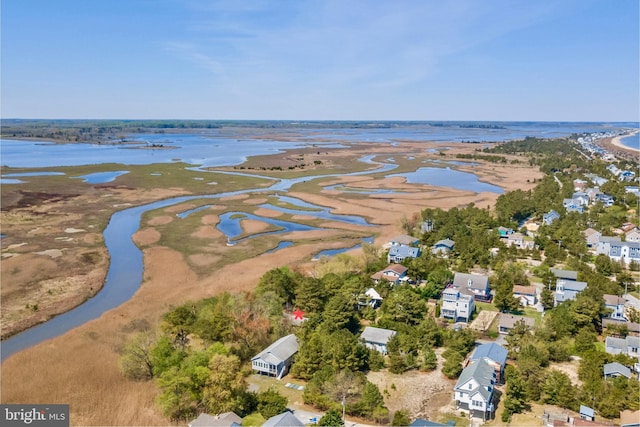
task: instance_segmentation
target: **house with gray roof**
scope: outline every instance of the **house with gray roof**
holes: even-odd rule
[[[619,338],[608,336],[605,340],[605,351],[610,354],[625,354],[631,357],[637,358],[640,354],[639,352],[640,346],[640,337],[634,336],[628,336],[625,338]]]
[[[549,212],[544,214],[543,217],[543,223],[546,225],[551,225],[552,223],[560,218],[560,214],[554,210],[550,210]]]
[[[604,294],[603,298],[605,302],[605,308],[611,310],[611,313],[607,316],[614,320],[625,321],[625,299],[619,296],[615,295],[608,294]]]
[[[581,420],[585,420],[590,421],[594,421],[595,417],[595,412],[593,408],[588,407],[584,405],[580,405],[579,411]]]
[[[611,362],[613,363],[608,363],[603,366],[603,370],[604,378],[608,379],[613,378],[620,376],[627,378],[631,378],[631,369],[617,362]]]
[[[587,247],[591,249],[596,247],[599,240],[602,235],[601,233],[596,230],[592,228],[588,228],[582,232],[582,234],[585,238]]]
[[[504,376],[504,369],[506,365],[507,357],[508,353],[507,349],[496,343],[487,343],[477,346],[469,360],[472,362],[481,359],[485,360],[489,365],[493,367],[496,375],[496,382],[501,383]]]
[[[483,275],[462,273],[456,272],[454,275],[453,286],[463,289],[463,288],[473,295],[476,300],[485,301],[491,301],[491,296],[489,286],[489,277]]]
[[[388,245],[391,246],[403,246],[401,245],[410,246],[414,246],[418,244],[419,243],[419,239],[409,235],[403,234],[404,235],[400,235],[396,236],[389,241]]]
[[[454,399],[456,404],[456,408],[469,411],[473,417],[478,417],[484,420],[493,418],[495,411],[495,407],[493,401],[496,378],[494,368],[482,358],[473,362],[464,368],[458,379],[454,388]]]
[[[499,319],[498,332],[501,334],[508,334],[510,330],[514,327],[517,322],[522,321],[528,328],[533,329],[535,323],[534,319],[522,316],[505,313],[501,313]]]
[[[298,339],[293,333],[279,339],[257,355],[252,358],[252,369],[258,373],[276,377],[280,380],[286,374],[293,360],[293,356],[298,352]]]
[[[556,290],[554,293],[554,305],[556,306],[561,303],[568,300],[575,300],[578,294],[584,290],[587,286],[586,282],[570,280],[562,279],[557,279],[556,284]]]
[[[304,423],[290,411],[287,411],[283,413],[272,417],[267,420],[262,426],[265,427],[305,427]]]
[[[400,263],[406,259],[411,258],[416,258],[420,256],[421,252],[419,248],[405,245],[394,245],[389,248],[387,259],[387,263]]]
[[[396,334],[396,331],[387,329],[373,327],[367,326],[360,335],[360,339],[364,342],[365,346],[369,348],[377,351],[383,354],[387,354],[387,344],[390,339]]]
[[[427,420],[420,418],[418,418],[412,422],[409,426],[410,427],[448,427],[448,425],[435,422]]]
[[[561,279],[570,280],[576,281],[578,275],[577,271],[558,269],[551,268],[550,271],[554,274],[557,279]]]
[[[202,413],[195,419],[188,424],[188,427],[240,427],[242,424],[242,419],[236,414],[232,412],[227,412],[216,415],[211,415],[204,413]]]
[[[461,288],[453,286],[449,286],[443,291],[442,296],[441,308],[440,312],[442,317],[446,319],[450,319],[456,322],[463,321],[467,323],[474,311],[475,305],[473,293],[471,293],[465,288]]]
[[[640,262],[640,242],[630,242],[628,241],[622,242],[620,237],[601,237],[596,247],[596,254],[605,254],[613,261],[617,262],[622,261],[628,265],[633,261]]]
[[[407,276],[408,268],[400,264],[391,264],[383,270],[375,273],[371,276],[372,280],[376,283],[379,283],[384,280],[391,283],[396,285],[409,280]]]
[[[435,243],[435,244],[432,249],[432,254],[436,255],[440,254],[441,255],[447,255],[453,250],[455,243],[453,240],[448,239],[444,239]]]

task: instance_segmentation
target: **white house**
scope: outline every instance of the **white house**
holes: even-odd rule
[[[513,294],[514,298],[519,299],[521,304],[526,307],[529,306],[534,306],[537,302],[537,291],[535,286],[514,285],[513,290]]]
[[[495,409],[493,402],[494,388],[496,380],[495,369],[485,360],[481,358],[474,361],[465,368],[463,370],[454,388],[454,398],[457,408],[471,412],[471,416],[483,418],[484,421],[493,417]]]
[[[454,320],[456,322],[461,321],[468,322],[475,308],[474,296],[464,289],[460,289],[459,287],[452,286],[445,289],[442,294],[441,317]]]
[[[364,296],[364,304],[368,305],[375,309],[379,307],[382,303],[383,299],[379,293],[373,288],[370,288],[365,291]]]
[[[298,339],[293,333],[279,339],[257,355],[252,358],[252,369],[259,373],[274,376],[280,379],[287,373],[294,356],[298,350]]]
[[[626,233],[625,238],[626,242],[640,242],[640,230],[635,229],[630,231]]]
[[[631,357],[637,358],[640,354],[639,352],[640,344],[640,337],[634,336],[628,336],[625,338],[619,338],[608,336],[605,340],[605,351],[610,354],[625,354]]]
[[[361,334],[360,339],[364,342],[365,346],[369,348],[377,351],[383,354],[387,354],[387,344],[390,339],[396,334],[396,331],[385,329],[367,326]]]
[[[408,268],[403,266],[400,264],[392,264],[385,268],[384,270],[377,272],[371,276],[375,283],[378,283],[384,280],[393,284],[399,284],[404,281],[408,280],[407,274]]]
[[[625,299],[616,295],[604,294],[603,296],[605,303],[605,307],[613,312],[609,316],[611,319],[624,321],[628,319],[625,318]]]
[[[596,254],[605,254],[612,260],[617,262],[622,261],[626,264],[630,264],[633,261],[640,262],[640,242],[622,242],[619,237],[601,237],[596,247]]]
[[[406,245],[394,245],[389,248],[389,251],[387,257],[387,262],[392,263],[399,263],[403,261],[408,258],[416,258],[420,256],[421,252],[419,248]]]
[[[570,300],[575,300],[578,293],[582,292],[587,286],[586,282],[563,279],[558,278],[556,282],[556,290],[554,293],[554,305],[558,306],[557,305],[565,301]]]
[[[592,228],[588,228],[582,232],[582,234],[585,238],[587,247],[591,249],[596,247],[599,240],[602,235],[601,233],[596,230]]]

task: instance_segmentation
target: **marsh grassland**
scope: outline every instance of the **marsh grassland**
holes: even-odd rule
[[[129,336],[147,325],[155,326],[171,306],[225,292],[252,291],[262,274],[272,268],[285,265],[310,274],[316,266],[312,256],[325,249],[351,247],[370,235],[379,247],[391,237],[402,233],[401,220],[429,207],[447,208],[475,203],[479,207],[493,206],[498,194],[406,183],[402,178],[375,174],[352,176],[329,176],[301,181],[289,189],[286,195],[329,208],[333,214],[360,215],[376,226],[370,227],[290,214],[263,206],[267,202],[278,205],[277,192],[264,191],[274,180],[219,172],[242,172],[274,178],[335,175],[375,168],[356,160],[368,154],[381,162],[393,161],[398,166],[394,173],[414,170],[430,160],[454,160],[457,153],[473,153],[478,144],[456,144],[444,153],[426,151],[440,145],[426,142],[405,142],[392,145],[354,144],[341,148],[300,150],[248,159],[245,164],[206,172],[186,169],[188,165],[177,163],[142,166],[103,165],[49,169],[66,175],[23,178],[28,184],[2,185],[2,286],[2,333],[5,337],[66,310],[99,292],[110,261],[101,234],[114,211],[180,195],[200,195],[248,189],[256,190],[238,196],[216,199],[198,199],[145,213],[133,240],[144,254],[144,278],[141,287],[129,301],[68,333],[14,354],[2,363],[2,403],[70,403],[72,425],[171,425],[155,405],[156,390],[153,382],[134,383],[123,378],[118,367],[119,352]],[[225,212],[241,212],[302,223],[319,229],[258,236],[228,247],[226,237],[215,227]],[[501,165],[479,161],[475,166],[458,165],[455,169],[475,173],[481,180],[509,190],[531,188],[542,173],[521,163]],[[106,170],[129,171],[108,184],[88,184],[68,177]],[[242,238],[278,229],[262,220],[242,219]],[[207,207],[181,219],[175,214],[203,206]],[[283,240],[293,242],[292,246],[269,253]],[[329,190],[324,187],[336,184],[356,191]],[[3,168],[2,173],[29,171]],[[369,193],[373,189],[386,189],[390,192]]]

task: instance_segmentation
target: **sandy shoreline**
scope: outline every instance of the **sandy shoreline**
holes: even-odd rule
[[[634,148],[635,147],[630,147],[623,144],[622,145],[622,140],[623,138],[631,136],[636,135],[640,133],[640,129],[635,131],[627,135],[617,136],[612,138],[611,140],[611,144],[616,147],[621,149],[630,151],[635,153],[640,154],[640,147]]]

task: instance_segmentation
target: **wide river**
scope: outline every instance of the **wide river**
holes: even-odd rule
[[[6,140],[0,140],[2,165],[11,167],[36,168],[113,163],[123,165],[163,163],[182,161],[198,167],[228,166],[241,164],[248,156],[271,154],[284,150],[308,146],[339,146],[344,143],[373,142],[384,144],[395,144],[397,140],[426,140],[447,142],[466,141],[498,141],[522,138],[526,136],[559,137],[576,133],[612,130],[611,125],[603,123],[541,123],[530,122],[517,124],[504,123],[504,129],[486,129],[455,127],[413,127],[386,129],[320,129],[316,131],[301,130],[297,142],[262,139],[240,139],[229,134],[229,130],[187,135],[169,135],[149,134],[132,136],[144,146],[150,142],[176,148],[162,150],[136,149],[131,145],[61,144]],[[110,263],[104,287],[95,296],[76,308],[2,341],[0,346],[1,360],[21,350],[62,334],[95,318],[125,302],[132,297],[141,284],[143,275],[143,256],[132,240],[132,235],[138,230],[142,214],[150,210],[162,208],[194,199],[212,199],[253,192],[279,191],[286,192],[293,184],[316,177],[304,177],[298,179],[276,180],[271,187],[205,195],[179,197],[126,209],[115,213],[104,231],[105,244],[110,256]],[[395,164],[380,164],[377,170],[354,173],[363,174],[386,172],[396,168]],[[371,156],[360,160],[371,163]],[[11,182],[0,182],[12,186]]]

